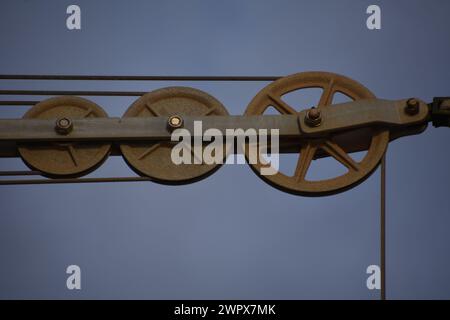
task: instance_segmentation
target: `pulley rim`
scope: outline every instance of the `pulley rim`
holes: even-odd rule
[[[100,166],[107,158],[111,149],[111,143],[93,143],[85,142],[75,143],[71,142],[67,143],[58,143],[45,142],[36,144],[18,144],[18,150],[20,155],[25,164],[33,170],[41,172],[43,176],[54,178],[74,178],[83,176],[91,172]],[[58,120],[66,120],[70,124],[71,120],[92,117],[107,117],[106,112],[99,106],[93,102],[83,98],[72,96],[62,96],[47,99],[38,103],[27,111],[22,118],[29,119],[55,119],[55,125]],[[58,127],[54,128],[58,133]]]
[[[319,196],[336,194],[352,188],[367,179],[376,168],[385,152],[389,141],[389,131],[385,129],[370,129],[371,139],[367,153],[361,161],[351,161],[349,155],[337,144],[333,134],[330,138],[321,140],[309,139],[303,139],[299,158],[294,176],[289,176],[280,172],[273,175],[260,175],[263,164],[259,161],[255,164],[249,164],[253,171],[266,182],[282,191],[297,195],[310,196]],[[336,92],[343,93],[354,100],[375,98],[374,94],[361,84],[347,77],[337,74],[325,72],[306,72],[295,74],[278,79],[261,90],[250,102],[244,114],[249,115],[262,115],[269,106],[275,107],[280,113],[291,114],[298,114],[298,111],[282,100],[282,96],[293,91],[311,88],[320,88],[324,90],[317,106],[318,109],[331,107],[333,97]],[[349,167],[348,172],[335,178],[312,181],[306,180],[306,175],[311,162],[318,157],[318,150],[336,158],[342,158],[340,162]],[[248,147],[244,151],[248,162],[249,154]]]
[[[139,175],[150,177],[155,182],[168,185],[177,185],[193,183],[207,177],[220,168],[221,164],[185,164],[175,165],[172,161],[170,157],[171,150],[176,143],[170,142],[147,142],[139,143],[131,142],[120,144],[120,149],[127,164]],[[123,117],[139,117],[166,116],[168,119],[174,116],[180,117],[189,116],[229,115],[224,106],[217,99],[206,93],[200,90],[188,87],[178,87],[168,87],[155,90],[144,95],[138,99],[128,108]],[[227,154],[226,150],[224,150],[224,160]]]

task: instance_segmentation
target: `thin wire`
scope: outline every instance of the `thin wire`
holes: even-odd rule
[[[72,178],[50,179],[30,179],[0,180],[0,185],[22,185],[45,184],[54,184],[77,183],[97,183],[120,182],[133,182],[152,181],[152,178],[142,177],[109,177],[107,178]]]
[[[21,106],[30,105],[34,105],[40,102],[38,101],[30,101],[20,100],[12,101],[8,101],[4,100],[6,101],[0,101],[0,106]]]
[[[0,80],[84,80],[93,80],[98,81],[102,80],[115,81],[274,81],[282,77],[280,76],[163,76],[159,75],[153,76],[116,76],[94,75],[0,75]]]
[[[37,175],[41,175],[41,172],[37,171],[0,171],[0,176],[28,176]]]
[[[0,95],[21,95],[44,96],[49,96],[47,95],[56,96],[66,95],[87,96],[141,96],[148,92],[138,91],[69,91],[63,90],[65,91],[51,90],[0,90]]]
[[[381,268],[380,266],[381,272],[381,300],[386,300],[386,154],[384,154],[381,161],[381,203],[380,226],[380,260]]]
[[[265,82],[278,80],[282,76],[159,76],[116,76],[94,75],[0,75],[0,80],[62,80],[103,81],[103,80],[110,81],[263,81]],[[0,90],[0,95],[17,95],[50,96],[66,95],[89,96],[143,96],[146,92],[109,91],[67,91],[23,90]],[[36,101],[0,101],[0,105],[35,105]]]

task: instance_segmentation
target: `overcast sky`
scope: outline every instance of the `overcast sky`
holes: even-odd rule
[[[187,186],[166,186],[150,183],[0,186],[0,298],[44,298],[271,299],[330,298],[378,299],[380,293],[366,288],[366,266],[379,263],[379,171],[358,187],[342,194],[321,198],[306,198],[282,193],[262,181],[245,165],[226,165],[207,179]],[[45,1],[3,0],[0,12],[0,74],[190,75],[286,75],[302,71],[319,70],[341,73],[361,82],[381,98],[397,99],[415,96],[429,102],[435,96],[450,95],[450,29],[448,21],[449,1],[233,1]],[[450,214],[448,204],[450,181],[448,141],[450,130],[430,127],[424,134],[400,139],[390,144],[388,152],[387,243],[387,298],[450,298]],[[232,114],[242,114],[249,102],[267,83],[93,82],[52,82],[0,81],[1,89],[129,90],[148,91],[171,85],[187,85],[206,91],[221,101]],[[89,97],[113,116],[121,116],[135,98]],[[134,174],[120,157],[111,157],[93,176],[125,176]],[[82,30],[69,32],[66,27],[66,7],[74,2],[82,8]],[[382,9],[382,30],[371,31],[366,28],[366,6],[375,3]],[[66,287],[66,266],[78,264],[82,271],[82,291],[69,291]],[[0,170],[25,169],[20,159],[0,159]],[[21,117],[27,107],[1,107],[0,117]],[[322,172],[332,173],[336,165],[328,160]]]

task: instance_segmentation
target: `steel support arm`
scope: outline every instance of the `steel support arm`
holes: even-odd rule
[[[208,129],[213,128],[218,129],[223,135],[227,135],[226,129],[255,129],[258,133],[258,129],[267,129],[267,134],[271,134],[271,129],[278,129],[280,140],[287,138],[303,138],[318,137],[341,131],[362,127],[379,126],[391,128],[396,131],[397,137],[401,135],[401,129],[405,127],[405,134],[412,134],[410,129],[412,126],[427,123],[429,116],[428,106],[424,102],[416,100],[416,109],[409,109],[407,100],[394,101],[371,99],[335,105],[320,111],[320,120],[319,124],[312,125],[307,122],[308,110],[301,111],[296,115],[229,116],[183,116],[183,127],[189,131],[191,135],[202,134]],[[56,126],[55,120],[21,119],[0,119],[0,142],[36,142],[59,141],[107,141],[170,140],[172,129],[168,124],[168,117],[158,117],[134,118],[102,118],[68,119],[72,126],[70,132],[61,133]],[[194,121],[202,121],[202,132],[194,132]]]

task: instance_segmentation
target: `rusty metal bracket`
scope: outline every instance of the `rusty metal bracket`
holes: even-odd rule
[[[11,141],[18,142],[95,141],[166,141],[171,139],[171,130],[167,126],[168,117],[159,116],[142,118],[137,117],[121,118],[95,118],[75,119],[71,120],[73,124],[71,132],[61,135],[55,128],[55,120],[33,119],[0,119],[0,142],[6,142]],[[227,129],[235,129],[240,128],[244,130],[251,129],[279,129],[279,137],[294,137],[301,138],[302,134],[299,128],[296,116],[288,115],[269,115],[265,116],[187,116],[183,117],[184,128],[190,131],[192,136],[198,134],[194,130],[194,121],[202,121],[203,132],[210,128],[217,128],[225,137]]]
[[[256,129],[267,129],[269,134],[271,129],[278,129],[280,139],[291,138],[299,139],[320,137],[332,133],[362,127],[378,126],[395,128],[408,127],[427,122],[428,109],[426,104],[420,100],[417,114],[409,115],[405,110],[407,100],[392,101],[375,99],[370,99],[335,105],[321,112],[322,120],[319,126],[309,126],[306,121],[308,110],[300,112],[298,116],[292,115],[231,116],[183,116],[184,127],[194,135],[194,121],[201,121],[203,131],[212,128],[219,129],[225,137],[227,129]],[[69,119],[72,123],[72,130],[64,135],[55,130],[55,120],[31,119],[0,119],[0,142],[9,142],[84,141],[127,141],[170,140],[171,131],[167,126],[168,117],[161,116],[141,118],[137,117],[123,118],[99,118]]]
[[[395,101],[376,99],[368,99],[346,103],[333,105],[333,107],[322,110],[321,115],[322,119],[319,125],[311,126],[308,122],[308,110],[301,111],[299,115],[299,121],[302,132],[309,136],[320,136],[324,134],[361,127],[379,126],[390,127],[405,127],[425,123],[429,114],[427,105],[423,102],[416,99],[417,105],[417,109],[410,113],[408,103],[411,99],[407,99]]]

